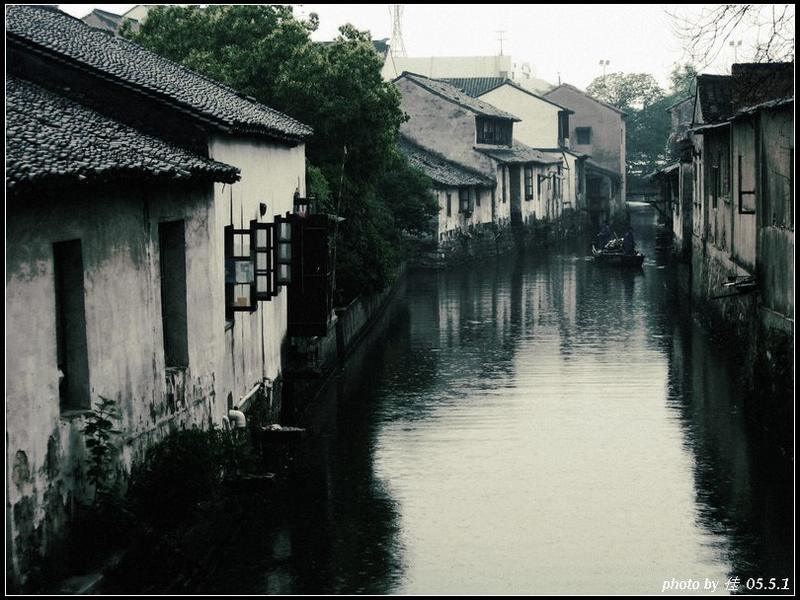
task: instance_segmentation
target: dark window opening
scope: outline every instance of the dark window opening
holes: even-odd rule
[[[558,114],[558,144],[561,148],[566,146],[566,141],[569,137],[569,113],[565,111],[560,111]]]
[[[53,243],[56,317],[56,343],[60,409],[64,411],[90,408],[90,397],[84,290],[84,280],[81,244],[80,240]]]
[[[470,192],[469,188],[463,187],[465,188],[459,188],[459,212],[464,213],[468,215],[471,213]]]
[[[587,145],[591,144],[591,127],[577,127],[576,130],[576,143],[580,145]]]
[[[532,166],[527,165],[524,169],[524,177],[525,199],[528,200],[533,200],[533,170]]]
[[[561,165],[557,165],[557,173],[555,176],[555,191],[556,197],[560,198],[562,195],[562,169]]]
[[[717,208],[721,185],[720,174],[720,169],[718,165],[712,165],[712,208],[716,209]]]
[[[446,197],[446,212],[447,216],[451,216],[452,214],[452,203],[451,194],[447,192]]]
[[[477,133],[476,137],[477,143],[481,144],[504,145],[510,146],[512,137],[512,123],[506,120],[484,117],[476,117],[476,124]]]
[[[159,223],[159,239],[163,338],[165,367],[188,367],[187,293],[186,276],[186,253],[184,220]]]

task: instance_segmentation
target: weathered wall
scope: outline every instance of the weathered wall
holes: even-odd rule
[[[239,167],[242,179],[234,185],[215,184],[215,203],[217,207],[216,244],[219,250],[216,261],[224,265],[224,226],[232,224],[237,228],[249,228],[251,220],[273,223],[275,215],[282,215],[293,210],[293,199],[295,191],[305,195],[305,147],[301,144],[292,148],[262,140],[214,134],[209,141],[209,158]],[[223,316],[216,327],[224,331],[225,356],[219,368],[221,380],[218,387],[220,396],[224,401],[230,396],[234,404],[256,384],[265,378],[276,379],[281,371],[281,348],[286,335],[287,319],[287,292],[282,288],[277,296],[266,302],[259,302],[256,312],[235,312],[233,323],[226,323]],[[265,203],[267,207],[266,216],[259,215],[259,203]],[[224,299],[224,286],[214,290]]]
[[[625,198],[625,121],[622,115],[590,98],[583,93],[562,85],[547,93],[547,98],[576,112],[570,116],[570,147],[578,152],[589,154],[595,162],[606,168],[623,174],[621,198]],[[591,143],[587,145],[578,144],[576,132],[577,127],[592,127]]]
[[[460,211],[459,188],[455,187],[433,189],[434,193],[438,200],[439,210],[437,217],[437,234],[440,241],[460,231],[468,231],[471,226],[492,222],[492,189],[473,187],[469,189],[472,213],[465,213]],[[450,213],[448,216],[447,205],[448,194],[450,198]]]
[[[522,121],[514,123],[514,138],[527,145],[536,148],[555,148],[559,147],[558,132],[558,117],[560,109],[551,103],[520,90],[510,85],[503,85],[484,94],[480,99],[502,110],[518,117]]]
[[[564,178],[563,193],[564,207],[567,209],[580,210],[586,208],[585,197],[585,181],[583,172],[583,168],[579,165],[579,159],[575,156],[567,152],[562,152],[562,159],[564,162]]]
[[[74,504],[90,494],[81,464],[85,452],[81,433],[85,412],[60,412],[56,347],[55,289],[53,271],[53,242],[81,239],[84,271],[85,314],[91,399],[94,404],[101,396],[117,400],[121,409],[124,438],[122,460],[124,469],[151,443],[172,426],[218,420],[223,413],[217,389],[219,354],[222,350],[224,307],[215,289],[223,284],[223,264],[216,259],[215,208],[210,185],[182,192],[131,185],[112,188],[90,188],[11,199],[8,208],[6,271],[7,356],[6,403],[7,506],[12,518],[7,526],[13,549],[9,561],[13,571],[27,573],[32,563],[55,547]],[[173,375],[175,386],[168,392],[164,359],[161,307],[158,222],[183,219],[185,223],[189,368]]]
[[[794,315],[794,197],[793,181],[794,127],[791,105],[780,110],[766,111],[761,113],[761,153],[763,161],[760,177],[759,194],[768,201],[762,202],[758,217],[759,221],[757,245],[757,270],[765,307],[793,321]]]
[[[434,150],[450,160],[475,169],[489,176],[493,175],[492,159],[472,149],[476,143],[476,117],[474,113],[463,108],[458,105],[428,91],[415,83],[403,78],[395,83],[401,94],[401,109],[411,118],[401,126],[401,132],[424,147]]]
[[[677,170],[677,179],[674,183],[678,188],[671,191],[673,195],[673,220],[672,229],[674,236],[674,253],[681,260],[688,260],[690,256],[692,247],[692,232],[694,177],[694,171],[691,163],[681,163]]]
[[[556,194],[554,177],[558,176],[556,165],[547,165],[532,163],[533,177],[533,196],[530,200],[525,198],[524,176],[524,166],[520,165],[520,186],[522,197],[521,203],[522,209],[522,223],[530,224],[537,220],[551,221],[560,217],[563,209],[562,196]],[[537,179],[541,176],[546,178],[539,185]]]
[[[756,219],[755,208],[758,201],[756,195],[742,194],[740,207],[740,191],[754,191],[756,187],[756,142],[755,121],[747,120],[734,123],[731,127],[731,181],[732,199],[731,207],[732,245],[731,254],[735,261],[751,272],[755,271],[756,255]]]

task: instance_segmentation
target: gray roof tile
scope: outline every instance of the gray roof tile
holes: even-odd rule
[[[437,95],[457,104],[479,115],[494,117],[516,121],[521,121],[518,117],[503,111],[485,102],[470,96],[458,88],[450,84],[440,80],[428,78],[414,73],[405,72],[396,79],[406,78],[414,82]]]
[[[51,7],[16,5],[6,8],[6,24],[7,42],[18,42],[35,48],[65,62],[76,62],[95,69],[106,76],[118,79],[145,92],[224,128],[237,132],[260,134],[291,140],[302,140],[312,133],[311,128],[288,116],[236,91],[229,87],[165,58],[123,38],[111,36]]]
[[[718,75],[702,74],[697,76],[697,95],[699,99],[704,123],[713,123],[724,120],[731,116],[733,110],[732,99],[732,77],[727,75]]]
[[[403,136],[398,142],[398,146],[412,166],[420,170],[437,183],[443,186],[459,187],[464,186],[475,186],[494,187],[495,183],[492,179],[462,165],[452,162],[434,151],[420,146],[408,138]]]
[[[573,114],[575,112],[539,94],[527,89],[509,78],[499,77],[466,77],[464,78],[442,78],[441,80],[458,88],[471,97],[479,97],[503,85],[508,85],[526,94]]]
[[[29,82],[12,77],[6,81],[6,185],[9,190],[19,190],[23,184],[38,182],[104,180],[134,177],[173,180],[197,179],[231,183],[239,179],[238,168],[199,156],[111,119]]]
[[[543,164],[551,164],[562,163],[561,158],[546,154],[514,140],[511,147],[485,146],[477,145],[475,149],[502,163],[509,164],[514,164],[532,162]]]

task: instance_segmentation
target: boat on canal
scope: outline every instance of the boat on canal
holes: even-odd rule
[[[622,249],[622,239],[613,239],[602,249],[598,250],[594,244],[592,246],[592,254],[596,263],[604,265],[616,266],[626,268],[641,268],[645,257],[642,253],[637,251],[633,254],[626,254]]]

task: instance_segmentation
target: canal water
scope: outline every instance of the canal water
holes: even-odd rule
[[[793,466],[774,442],[750,425],[748,403],[737,386],[736,356],[683,311],[674,271],[652,260],[655,215],[649,208],[631,207],[638,244],[648,257],[640,272],[601,268],[588,259],[584,242],[453,271],[413,273],[369,337],[311,405],[306,421],[314,433],[291,481],[250,510],[212,572],[195,580],[193,591],[239,593],[659,593],[700,584],[700,593],[713,581],[722,594],[730,577],[756,588],[792,586],[793,528]]]

